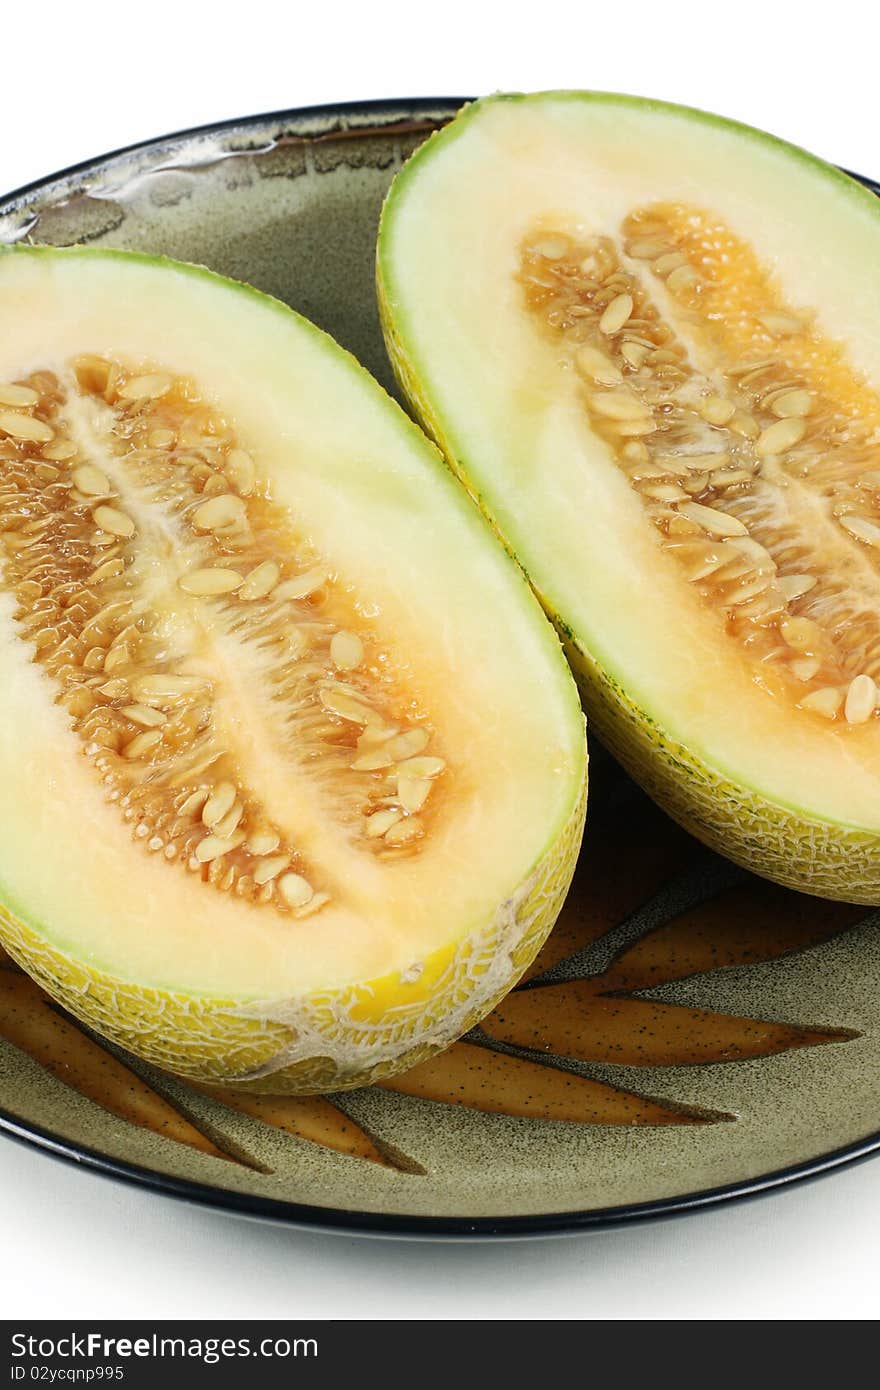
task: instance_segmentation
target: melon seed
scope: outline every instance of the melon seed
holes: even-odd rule
[[[116,508],[105,505],[96,507],[92,515],[96,525],[109,534],[123,538],[133,537],[135,529],[134,522],[127,514]]]
[[[319,693],[320,701],[326,709],[345,720],[362,725],[367,724],[376,718],[375,711],[361,700],[353,697],[335,688],[331,687],[322,689]]]
[[[138,400],[154,400],[166,395],[171,389],[173,382],[170,376],[158,373],[150,373],[131,378],[120,387],[118,394],[125,399]]]
[[[833,687],[824,687],[803,697],[799,702],[802,707],[818,713],[829,719],[834,719],[839,711],[843,702],[843,695],[839,690]]]
[[[682,291],[693,287],[698,281],[697,272],[689,265],[685,264],[671,271],[666,279],[666,285],[673,294],[678,294]]]
[[[772,557],[764,546],[749,536],[731,538],[724,543],[726,548],[736,551],[745,556],[754,566],[771,571],[775,570],[775,564]]]
[[[237,829],[242,818],[244,810],[243,804],[240,800],[236,800],[226,815],[219,821],[215,822],[212,828],[215,835],[223,839],[229,838]]]
[[[105,682],[97,687],[99,693],[103,695],[107,700],[126,699],[129,693],[129,686],[127,680],[122,678],[118,678]]]
[[[187,796],[177,809],[178,816],[184,818],[196,815],[203,805],[209,794],[207,788],[201,788],[194,791]]]
[[[398,823],[403,817],[403,812],[397,808],[391,807],[373,813],[366,820],[366,834],[371,839],[383,837],[390,828]]]
[[[245,839],[244,832],[239,831],[226,840],[212,834],[205,837],[196,847],[195,856],[199,863],[210,863],[237,848]]]
[[[653,269],[659,276],[664,277],[672,271],[687,264],[686,258],[681,252],[673,251],[660,256],[653,264]]]
[[[794,389],[774,397],[770,406],[771,412],[781,418],[806,416],[810,413],[812,406],[812,398],[809,391],[801,389]]]
[[[575,364],[578,370],[584,377],[598,385],[613,386],[623,381],[623,375],[619,368],[600,350],[591,346],[584,346],[575,355]]]
[[[634,258],[653,260],[661,256],[667,249],[667,245],[664,241],[648,238],[636,238],[628,243],[626,248],[627,254]]]
[[[774,337],[786,337],[801,331],[804,325],[802,321],[793,315],[780,312],[762,312],[757,315],[760,322]]]
[[[634,301],[630,294],[624,293],[616,296],[606,307],[599,321],[598,327],[600,332],[608,336],[618,333],[630,317],[634,306]]]
[[[224,818],[233,805],[236,799],[236,789],[234,783],[227,781],[222,781],[216,785],[205,804],[202,813],[202,822],[209,827],[213,827]]]
[[[73,480],[78,490],[85,495],[94,496],[108,496],[112,491],[110,480],[103,471],[96,467],[86,464],[73,471]],[[107,526],[103,529],[112,529]]]
[[[160,711],[155,710],[148,706],[136,704],[123,707],[121,712],[132,721],[147,728],[155,728],[167,723],[167,716]]]
[[[558,260],[563,258],[567,253],[569,246],[568,239],[559,236],[546,237],[534,244],[533,249],[537,255],[550,260]]]
[[[699,403],[698,410],[703,419],[715,426],[725,426],[735,414],[736,408],[733,402],[719,395],[711,395],[706,397]]]
[[[431,792],[433,784],[431,780],[400,774],[397,779],[398,800],[406,812],[417,812],[421,810]]]
[[[699,548],[689,549],[687,555],[693,555],[692,560],[686,557],[687,575],[692,582],[697,582],[711,575],[725,565],[727,558],[718,547],[711,547],[706,543],[701,543]]]
[[[778,582],[780,589],[787,601],[792,601],[811,591],[816,586],[816,580],[814,576],[806,574],[792,574],[780,576]]]
[[[821,660],[817,657],[804,657],[791,661],[790,668],[797,679],[804,682],[812,680],[818,672],[821,666]]]
[[[642,419],[646,414],[646,409],[636,396],[625,390],[590,395],[590,405],[597,414],[616,421],[626,421]]]
[[[417,754],[421,753],[427,746],[429,739],[427,730],[420,728],[414,728],[397,735],[387,742],[384,746],[396,761],[406,760]]]
[[[327,581],[326,571],[323,567],[317,566],[295,577],[282,582],[274,591],[274,597],[279,600],[300,599],[308,597],[323,586]]]
[[[53,439],[54,433],[51,427],[42,421],[34,417],[8,410],[1,410],[0,415],[0,431],[15,439],[38,442],[47,443]]]
[[[280,837],[277,832],[263,828],[251,831],[246,842],[246,847],[252,854],[259,857],[271,854],[277,849],[280,843]]]
[[[761,433],[755,445],[756,454],[762,458],[783,453],[801,441],[806,433],[806,423],[803,418],[793,415],[767,426]]]
[[[91,573],[89,583],[101,583],[109,579],[118,577],[124,572],[125,566],[124,560],[120,557],[113,557],[101,562]]]
[[[638,370],[643,364],[650,350],[646,345],[634,341],[624,340],[621,346],[621,356],[634,370]]]
[[[139,758],[149,753],[161,742],[163,734],[161,729],[149,729],[135,736],[125,747],[123,751],[126,758],[133,759]]]
[[[674,485],[664,484],[658,484],[642,488],[642,495],[661,502],[674,503],[687,500],[689,493],[682,488]]]
[[[385,843],[394,846],[401,846],[420,838],[424,833],[424,824],[417,815],[411,815],[391,826],[384,836]]]
[[[174,431],[169,428],[157,428],[152,430],[148,433],[146,442],[150,448],[161,449],[165,449],[169,448],[174,444],[175,438]]]
[[[246,577],[238,590],[238,598],[245,601],[254,601],[268,596],[276,586],[280,577],[280,566],[274,560],[266,560],[254,568]]]
[[[858,515],[846,515],[841,518],[841,525],[853,536],[871,546],[880,547],[880,524]]]
[[[195,510],[192,517],[194,525],[201,530],[214,531],[231,526],[240,525],[245,515],[245,505],[241,498],[229,493],[224,492],[199,505]]]
[[[760,429],[753,415],[747,411],[738,409],[731,418],[729,422],[730,428],[742,436],[749,439],[757,439],[760,433]]]
[[[877,685],[869,675],[861,674],[853,679],[848,688],[845,699],[844,712],[847,722],[852,724],[865,723],[873,713],[877,704],[878,692]]]
[[[397,759],[381,745],[359,752],[359,756],[352,763],[352,770],[366,772],[377,771],[394,766]],[[360,740],[358,746],[360,750]]]
[[[225,468],[227,476],[233,484],[240,496],[247,497],[253,492],[255,481],[255,466],[252,457],[245,450],[238,448],[233,448],[227,456]]]
[[[290,862],[290,854],[282,854],[263,859],[253,868],[253,875],[254,881],[258,886],[262,886],[275,878],[286,869]]]
[[[132,683],[132,690],[139,702],[150,705],[154,703],[170,703],[205,690],[206,682],[202,677],[186,675],[159,674],[150,676],[136,677]]]
[[[0,384],[0,406],[21,408],[25,409],[38,405],[40,400],[39,394],[33,389],[16,384],[6,383],[8,384]]]
[[[332,636],[330,646],[330,655],[336,667],[342,670],[356,670],[361,664],[364,657],[364,649],[362,641],[356,634],[341,629]]]
[[[42,458],[52,461],[65,461],[76,455],[77,447],[70,439],[62,438],[56,438],[41,449]]]
[[[292,908],[295,919],[301,920],[307,917],[315,915],[319,911],[331,900],[329,893],[325,891],[315,892],[302,906]]]
[[[283,875],[278,882],[278,890],[286,904],[292,908],[301,907],[308,903],[313,896],[313,890],[310,884],[303,876],[291,872]]]
[[[744,536],[748,534],[748,528],[734,516],[695,502],[685,502],[679,508],[679,512],[702,527],[705,531],[720,537]]]
[[[804,617],[790,617],[784,619],[780,624],[780,632],[787,645],[798,651],[812,652],[816,644],[820,640],[821,632],[815,623]]]
[[[214,596],[232,592],[243,584],[243,576],[233,569],[221,567],[196,569],[181,577],[178,582],[179,586],[185,593],[196,596]]]

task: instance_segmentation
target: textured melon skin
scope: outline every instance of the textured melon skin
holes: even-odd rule
[[[627,771],[671,817],[708,846],[751,871],[799,891],[826,898],[873,905],[880,903],[880,843],[877,836],[859,829],[804,816],[795,809],[775,803],[710,766],[659,728],[596,663],[589,653],[558,624],[592,728]]]
[[[803,815],[798,809],[776,803],[707,763],[671,737],[604,671],[525,572],[561,638],[580,689],[589,724],[626,770],[673,819],[711,848],[753,872],[800,891],[827,898],[871,905],[880,904],[880,838],[868,831]],[[397,379],[417,419],[440,447],[448,463],[481,508],[510,553],[517,558],[469,476],[466,460],[456,455],[440,419],[419,378],[389,304],[380,254],[377,258],[377,294],[385,342]]]
[[[533,961],[556,920],[570,884],[583,835],[587,786],[586,776],[567,824],[525,882],[481,928],[427,960],[418,981],[407,983],[396,976],[299,997],[250,1004],[155,989],[116,978],[58,949],[32,928],[0,906],[0,941],[12,957],[63,1007],[95,1031],[156,1066],[195,1081],[257,1092],[311,1094],[364,1086],[407,1069],[448,1046],[494,1008]]]

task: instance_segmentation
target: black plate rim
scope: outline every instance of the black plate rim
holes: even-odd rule
[[[394,1238],[465,1239],[545,1237],[619,1228],[709,1209],[786,1189],[863,1161],[880,1152],[880,1130],[844,1147],[756,1177],[669,1198],[612,1207],[517,1216],[467,1217],[431,1217],[322,1207],[280,1199],[259,1197],[185,1179],[118,1159],[59,1135],[0,1107],[0,1134],[54,1158],[133,1186],[203,1207],[300,1229]],[[45,175],[0,197],[0,217],[16,209],[50,186],[97,172],[107,164],[124,157],[184,141],[266,125],[313,119],[395,115],[431,115],[443,110],[456,111],[472,97],[427,97],[357,100],[297,107],[225,119],[136,142]],[[880,196],[880,183],[846,169],[842,170]]]
[[[510,1216],[470,1217],[437,1217],[329,1207],[253,1195],[177,1177],[119,1159],[53,1133],[0,1108],[0,1134],[75,1167],[87,1169],[137,1188],[150,1190],[194,1205],[289,1227],[340,1234],[400,1238],[454,1239],[517,1238],[572,1235],[588,1231],[629,1227],[649,1221],[684,1215],[762,1196],[803,1183],[866,1160],[880,1152],[880,1132],[833,1151],[757,1177],[678,1196],[611,1207]]]

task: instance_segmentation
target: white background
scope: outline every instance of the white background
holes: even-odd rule
[[[253,4],[247,6],[154,0],[148,5],[63,5],[6,5],[2,37],[0,187],[9,189],[105,150],[180,128],[258,111],[357,98],[585,87],[632,92],[702,106],[764,127],[849,167],[879,177],[877,7],[840,0],[826,6],[746,0],[726,5],[629,0],[597,7],[588,0],[413,3]],[[447,1246],[348,1238],[272,1228],[193,1209],[68,1168],[9,1142],[0,1142],[0,1308],[5,1318],[132,1316],[564,1319],[874,1319],[879,1309],[880,1159],[768,1199],[638,1229],[530,1243]]]

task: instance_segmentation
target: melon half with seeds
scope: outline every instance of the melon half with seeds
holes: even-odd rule
[[[594,728],[659,803],[703,840],[751,869],[808,892],[868,903],[880,900],[880,202],[856,181],[773,137],[691,110],[619,96],[567,92],[491,98],[471,106],[420,149],[397,177],[384,209],[377,262],[386,338],[401,381],[424,422],[523,566],[566,642]]]
[[[198,1080],[278,1091],[343,1088],[391,1074],[446,1045],[493,1006],[530,962],[558,913],[582,833],[586,761],[582,711],[557,639],[521,575],[429,443],[356,363],[325,335],[273,300],[202,270],[123,253],[18,249],[0,252],[0,782],[6,807],[0,844],[0,941],[51,994],[91,1027],[152,1062]]]

